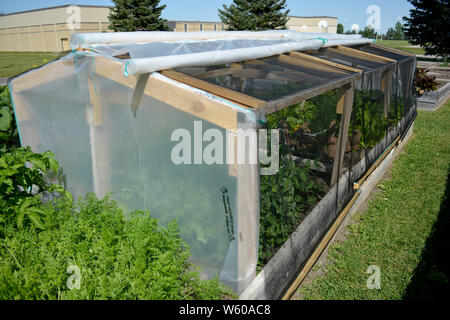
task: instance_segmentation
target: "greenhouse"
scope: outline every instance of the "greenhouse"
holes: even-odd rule
[[[300,225],[306,231],[301,234],[301,253],[296,255],[297,268],[301,266],[330,225],[358,188],[358,182],[383,153],[410,128],[416,113],[411,89],[415,67],[415,57],[378,46],[357,35],[316,34],[285,31],[264,32],[223,32],[193,33],[151,32],[74,34],[71,39],[72,53],[62,58],[14,78],[9,84],[22,146],[31,146],[35,152],[53,151],[64,173],[55,178],[77,197],[93,191],[100,198],[110,193],[125,211],[146,210],[164,224],[174,220],[178,221],[181,238],[189,245],[194,262],[200,267],[203,278],[217,277],[240,295]],[[280,287],[290,281],[293,275],[284,274]]]

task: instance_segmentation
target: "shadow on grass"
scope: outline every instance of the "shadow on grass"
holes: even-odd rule
[[[442,199],[438,220],[433,227],[432,235],[427,239],[426,246],[422,254],[421,262],[416,269],[413,278],[406,291],[403,299],[410,300],[437,300],[448,299],[450,295],[450,168],[449,166],[445,193]]]

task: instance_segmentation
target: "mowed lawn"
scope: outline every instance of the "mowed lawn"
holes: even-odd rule
[[[61,53],[35,52],[0,52],[0,78],[5,78],[12,77],[33,68],[38,67],[55,59],[60,57]]]
[[[352,223],[348,228],[349,234],[345,241],[333,245],[330,250],[325,275],[318,277],[298,291],[304,299],[429,299],[449,297],[450,284],[450,209],[448,196],[450,189],[450,102],[440,110],[433,113],[420,112],[416,120],[413,137],[396,160],[388,177],[378,185],[379,191],[369,203],[366,210],[355,215]],[[380,280],[381,290],[367,288],[367,281],[370,275],[366,271],[370,265],[379,266],[381,273]]]
[[[421,48],[415,48],[417,47],[410,48],[411,44],[406,40],[379,40],[378,39],[377,44],[384,46],[409,52],[415,54],[421,55],[425,55],[425,50]]]

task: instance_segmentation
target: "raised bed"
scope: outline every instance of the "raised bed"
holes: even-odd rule
[[[417,106],[418,110],[431,111],[435,111],[443,105],[450,97],[450,82],[447,82],[445,85],[441,86],[438,90],[425,92],[423,95],[417,98]]]
[[[338,184],[334,186],[306,217],[292,235],[264,267],[241,295],[239,299],[250,300],[268,300],[279,299],[299,271],[306,262],[322,238],[338,216],[342,208],[336,208],[336,196],[339,203],[347,203],[352,194],[352,187],[354,182],[361,177],[384,151],[403,133],[404,137],[400,146],[407,142],[411,134],[416,111],[413,107],[395,128],[390,129],[385,137],[360,160],[351,170],[347,170],[340,179]],[[397,145],[379,165],[376,175],[378,178],[382,177],[388,168],[388,164],[393,161],[393,155],[398,147]],[[371,185],[359,189],[360,198],[366,198],[376,184],[368,178],[365,185]],[[352,209],[356,210],[361,201],[354,203]]]

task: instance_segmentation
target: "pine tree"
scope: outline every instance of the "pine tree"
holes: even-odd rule
[[[279,29],[286,29],[287,17],[289,10],[284,11],[286,8],[286,0],[234,0],[230,6],[223,5],[223,9],[219,9],[219,16],[223,23],[227,25],[227,30],[231,31],[244,30],[257,31]]]
[[[344,28],[343,24],[339,23],[337,26],[337,33],[340,34],[344,34]]]
[[[167,21],[161,18],[161,14],[166,6],[164,5],[159,6],[160,0],[113,0],[115,7],[111,9],[111,11],[108,17],[110,22],[110,28],[115,31],[168,31]]]
[[[404,29],[406,36],[413,45],[420,45],[425,48],[426,54],[442,56],[446,59],[450,52],[450,0],[407,0],[416,8],[411,10],[410,11],[410,17],[403,17],[407,22]]]

